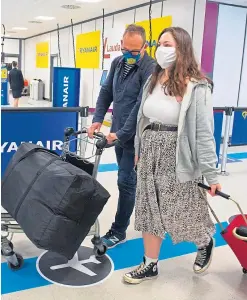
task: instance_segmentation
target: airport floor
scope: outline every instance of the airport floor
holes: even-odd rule
[[[38,100],[38,101],[30,99],[30,97],[24,96],[20,98],[19,103],[19,107],[48,107],[52,106],[52,103],[50,101],[44,100]],[[9,94],[9,102],[10,106],[13,106],[13,99],[11,94]]]
[[[1,267],[2,277],[2,300],[22,300],[26,299],[39,300],[67,300],[71,299],[102,300],[144,299],[153,300],[209,300],[213,299],[222,300],[244,300],[247,296],[247,275],[242,274],[242,268],[230,248],[221,237],[219,226],[215,235],[216,243],[212,264],[206,273],[202,275],[194,275],[192,268],[196,253],[196,249],[194,245],[187,243],[173,245],[169,237],[164,241],[161,252],[159,266],[160,277],[152,281],[147,281],[135,286],[127,285],[122,282],[122,277],[124,273],[140,263],[143,255],[142,235],[134,230],[134,218],[132,217],[127,236],[127,242],[107,252],[110,261],[113,265],[113,270],[108,272],[107,277],[98,284],[78,287],[61,285],[52,283],[43,278],[37,270],[37,259],[44,251],[37,249],[27,238],[24,234],[15,234],[13,239],[14,249],[25,257],[25,263],[21,270],[14,272],[9,270],[3,257]],[[247,180],[247,147],[229,148],[228,162],[227,166],[228,176],[219,176],[224,192],[228,193],[239,202],[244,211],[247,212],[247,205],[245,187]],[[117,176],[117,168],[114,150],[110,148],[103,153],[97,179],[112,195],[99,218],[102,235],[108,230],[116,212],[118,192],[116,184]],[[209,200],[220,220],[226,226],[229,218],[239,212],[232,202],[217,197]],[[78,281],[86,276],[82,272],[71,270],[72,280]],[[83,242],[83,246],[91,247],[90,237]],[[93,265],[84,261],[84,265],[90,269]],[[68,267],[64,272],[70,272]],[[104,133],[109,129],[104,128]],[[100,270],[100,264],[96,267]]]

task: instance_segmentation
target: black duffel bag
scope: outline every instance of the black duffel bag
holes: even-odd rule
[[[68,259],[72,258],[92,227],[110,196],[106,189],[88,174],[84,171],[69,163],[64,161],[54,152],[30,143],[23,143],[19,148],[11,160],[4,175],[2,182],[2,205],[7,211],[19,224],[29,239],[39,248],[52,251],[63,255]]]

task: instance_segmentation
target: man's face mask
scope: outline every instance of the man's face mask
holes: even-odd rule
[[[130,51],[123,48],[122,47],[122,51],[125,61],[128,63],[126,64],[132,65],[137,63],[141,58],[141,53],[142,51],[145,46],[145,44],[142,48],[142,49],[138,50],[134,50]]]

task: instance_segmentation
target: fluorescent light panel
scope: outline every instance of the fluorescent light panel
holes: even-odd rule
[[[37,20],[49,21],[55,19],[55,17],[45,16],[38,16],[34,18]]]
[[[83,3],[96,3],[104,1],[102,0],[76,0],[76,2]]]
[[[29,29],[25,27],[13,27],[12,30],[24,30],[22,31],[27,30]]]

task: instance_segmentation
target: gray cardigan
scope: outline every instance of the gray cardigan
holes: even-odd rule
[[[176,153],[176,172],[177,182],[181,183],[197,179],[203,175],[209,184],[217,184],[218,182],[216,165],[217,163],[217,159],[214,135],[214,124],[212,98],[212,94],[210,86],[206,80],[198,81],[191,80],[188,84],[187,91],[182,100],[178,126],[178,133]],[[149,94],[148,92],[150,84],[151,76],[144,87],[142,100],[137,119],[137,129],[135,139],[135,151],[136,155],[140,156],[141,143],[142,135],[146,126],[150,124],[149,119],[144,116],[143,111],[144,104]]]

